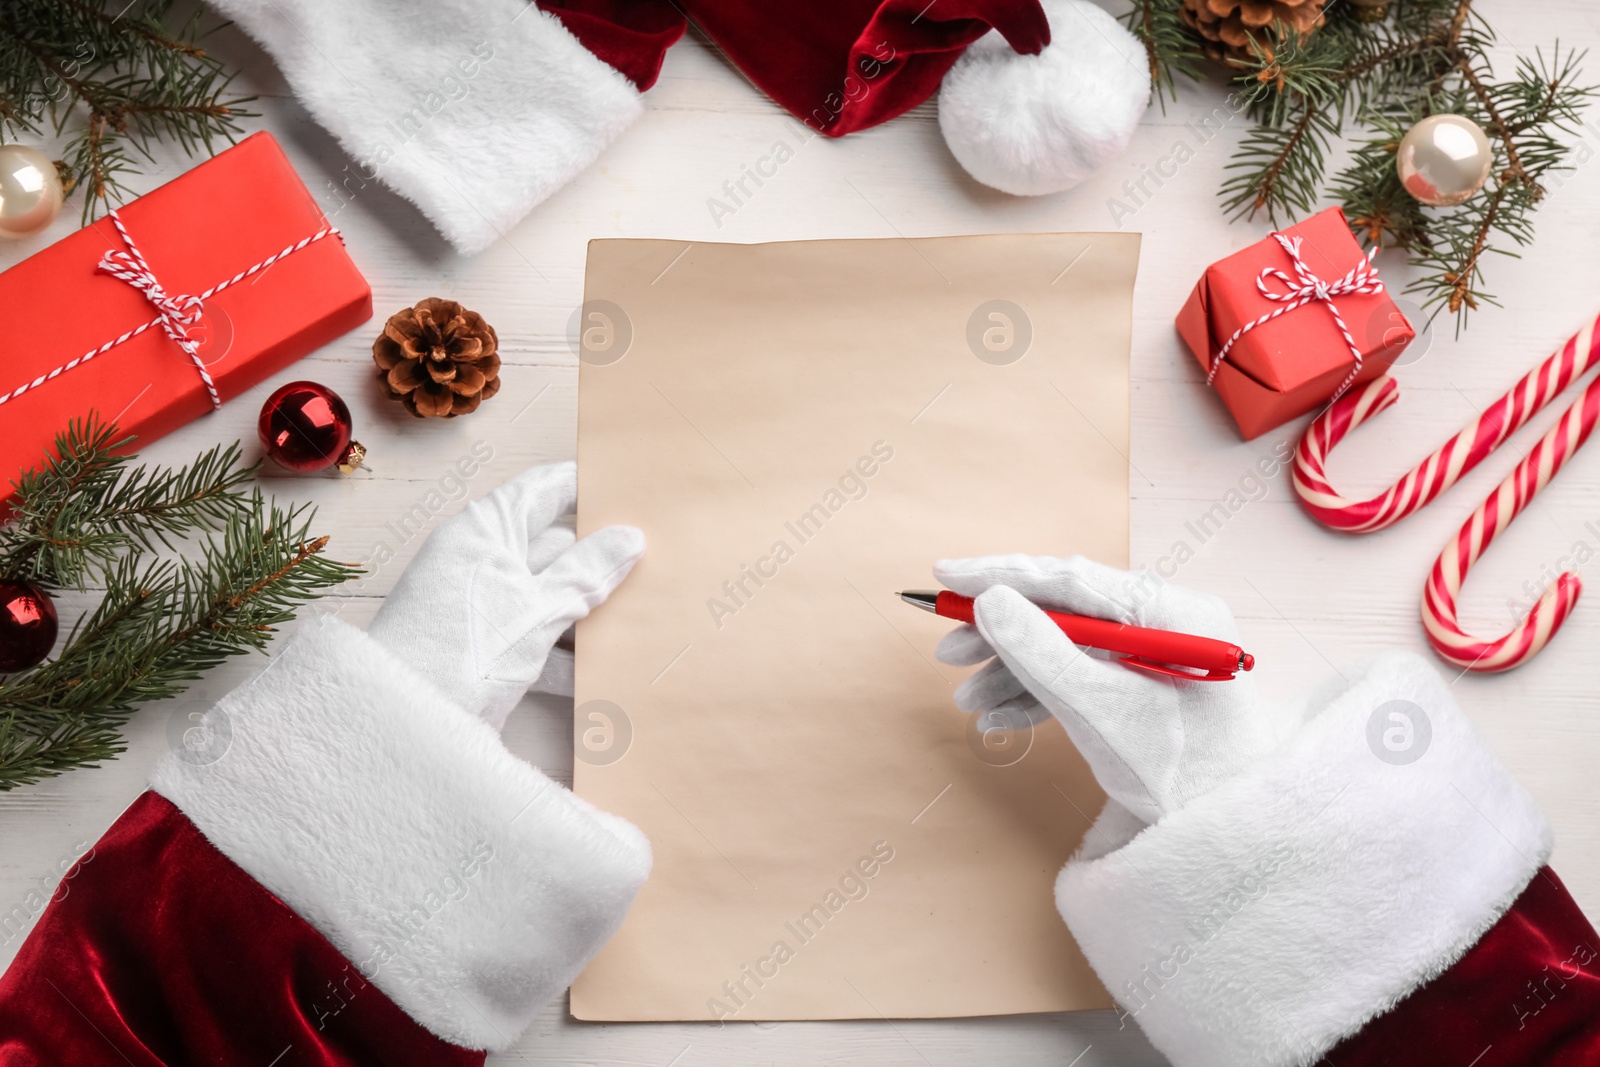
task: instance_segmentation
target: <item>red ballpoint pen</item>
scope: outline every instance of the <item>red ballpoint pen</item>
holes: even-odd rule
[[[1041,609],[1073,643],[1120,654],[1122,663],[1139,669],[1195,681],[1220,681],[1233,679],[1238,671],[1252,671],[1255,658],[1236,645],[1218,639],[1123,624],[1112,621]],[[902,592],[898,594],[908,604],[952,620],[968,623],[974,622],[973,599],[946,590],[937,592]]]

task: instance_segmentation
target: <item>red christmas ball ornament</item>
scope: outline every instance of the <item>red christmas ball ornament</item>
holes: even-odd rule
[[[323,385],[309,381],[295,381],[278,388],[265,402],[258,421],[259,434],[268,456],[287,469],[303,473],[316,472],[335,466],[348,475],[359,466],[366,454],[366,449],[352,438],[352,419],[347,405],[335,392]]]
[[[58,616],[52,600],[43,589],[28,581],[0,579],[0,675],[26,670],[43,661],[53,647],[58,633]]]

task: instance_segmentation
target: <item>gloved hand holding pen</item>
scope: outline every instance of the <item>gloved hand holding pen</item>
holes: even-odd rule
[[[939,562],[934,575],[953,591],[976,598],[976,625],[958,627],[941,642],[936,655],[954,666],[990,661],[957,689],[956,702],[963,711],[999,713],[1038,722],[1052,715],[1059,719],[1110,797],[1147,823],[1211,789],[1242,766],[1268,753],[1293,728],[1284,715],[1261,702],[1254,679],[1244,674],[1224,683],[1173,681],[1084,652],[1045,617],[1039,606],[1141,626],[1240,642],[1238,630],[1228,606],[1215,597],[1163,583],[1132,583],[1130,575],[1080,557],[1061,559],[1010,555]],[[1132,596],[1135,589],[1149,590],[1148,596]]]
[[[1591,1062],[1600,1041],[1592,1021],[1600,983],[1560,946],[1593,943],[1594,931],[1546,863],[1551,849],[1549,825],[1460,711],[1432,665],[1410,653],[1388,653],[1357,664],[1292,701],[1266,702],[1249,675],[1212,683],[1152,675],[1079,649],[1040,607],[1238,642],[1233,616],[1217,598],[1090,562],[1011,555],[939,563],[934,574],[956,593],[975,597],[974,623],[947,634],[937,652],[946,663],[970,665],[994,657],[957,689],[961,709],[996,711],[1011,721],[1059,719],[1110,797],[1056,882],[1056,905],[1092,965],[1124,1011],[1177,1067],[1298,1066],[1328,1062],[1344,1067],[1476,1061],[1492,1048],[1495,1064]],[[1539,1001],[1540,1026],[1512,1017],[1528,975],[1559,965],[1572,982],[1554,1002]]]

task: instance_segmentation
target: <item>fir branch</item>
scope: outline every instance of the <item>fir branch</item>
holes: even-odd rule
[[[1176,100],[1175,73],[1192,80],[1201,78],[1204,54],[1194,36],[1182,20],[1179,6],[1164,0],[1134,0],[1133,6],[1124,17],[1125,24],[1145,48],[1149,67],[1152,98],[1161,102],[1164,109],[1167,95]]]
[[[1475,284],[1481,280],[1481,261],[1491,234],[1495,228],[1507,199],[1509,187],[1500,183],[1488,196],[1487,205],[1475,229],[1467,251],[1459,257],[1459,265],[1440,273],[1439,281],[1449,287],[1443,298],[1451,311],[1458,313],[1465,309],[1477,309],[1480,299],[1492,299],[1477,291]],[[1425,278],[1417,288],[1426,289],[1429,283]]]
[[[0,717],[0,792],[37,782],[79,767],[95,766],[126,751],[117,726],[97,720],[64,717],[47,729],[37,732],[23,729],[10,713]]]
[[[239,120],[252,114],[242,108],[253,99],[230,94],[232,76],[199,45],[208,32],[198,12],[174,26],[169,0],[8,0],[0,9],[0,131],[8,140],[21,132],[37,135],[47,123],[59,137],[73,130],[58,166],[69,189],[84,188],[83,216],[86,222],[129,193],[121,178],[135,169],[132,151],[149,160],[154,140],[173,140],[189,155],[214,152],[222,140],[232,141],[242,130]]]
[[[1156,30],[1153,0],[1140,0],[1132,14],[1140,31],[1139,36],[1147,54],[1151,85],[1152,96],[1160,96],[1164,69],[1155,39]]]
[[[265,649],[279,626],[292,619],[300,606],[360,572],[324,556],[328,538],[310,535],[311,510],[277,505],[239,487],[254,468],[240,466],[238,445],[210,449],[182,470],[132,468],[116,451],[128,443],[114,429],[91,422],[72,426],[58,441],[59,457],[21,479],[15,520],[0,530],[0,576],[94,575],[106,585],[101,601],[76,623],[57,657],[25,673],[0,680],[0,791],[113,757],[122,750],[117,728],[139,704],[178,695],[192,681],[230,657]],[[157,547],[182,549],[181,558],[159,558]]]
[[[1395,164],[1396,153],[1407,128],[1404,120],[1375,112],[1368,118],[1373,130],[1372,136],[1354,146],[1351,164],[1333,180],[1330,191],[1344,206],[1352,228],[1365,246],[1381,248],[1393,244],[1406,248],[1427,248],[1431,242],[1423,206],[1403,189]]]
[[[1237,217],[1247,217],[1264,210],[1273,221],[1311,210],[1331,139],[1338,134],[1346,100],[1339,76],[1345,61],[1344,49],[1320,47],[1290,34],[1273,51],[1258,43],[1251,46],[1257,63],[1254,74],[1240,84],[1248,113],[1256,122],[1225,169],[1232,173],[1220,190],[1225,210]]]
[[[1494,300],[1484,288],[1484,261],[1489,254],[1513,255],[1533,238],[1532,219],[1551,175],[1562,169],[1593,89],[1580,81],[1580,54],[1556,46],[1548,62],[1542,52],[1519,58],[1513,76],[1498,79],[1488,56],[1495,36],[1469,0],[1393,0],[1387,20],[1374,24],[1358,22],[1348,5],[1329,4],[1324,27],[1302,38],[1281,25],[1252,39],[1249,58],[1230,59],[1232,89],[1244,96],[1253,125],[1236,150],[1219,193],[1225,211],[1237,217],[1264,213],[1277,225],[1309,213],[1330,193],[1343,202],[1354,232],[1369,246],[1402,248],[1422,275],[1411,288],[1427,303],[1452,309],[1461,327],[1468,312]],[[1403,189],[1395,172],[1395,155],[1402,136],[1424,117],[1444,113],[1462,114],[1485,128],[1496,158],[1484,191],[1457,208],[1423,206]],[[1134,10],[1176,19],[1182,0],[1150,0]],[[1337,141],[1352,140],[1350,163],[1331,177],[1327,165]],[[1147,50],[1158,64],[1181,44]]]
[[[1313,106],[1303,106],[1298,116],[1285,126],[1258,125],[1244,140],[1225,170],[1241,172],[1226,179],[1221,189],[1225,208],[1237,217],[1249,217],[1264,208],[1275,224],[1280,216],[1306,213],[1312,209],[1313,201],[1306,193],[1308,177],[1321,172],[1327,146],[1333,127],[1325,115]]]
[[[129,472],[124,452],[133,438],[116,439],[116,430],[91,418],[75,421],[55,439],[55,462],[25,474],[15,484],[17,495],[13,520],[0,530],[0,573],[25,578],[51,588],[82,586],[98,565],[108,564],[133,547],[149,549],[197,529],[218,529],[247,502],[239,487],[252,477],[257,467],[242,465],[239,444],[212,447],[183,469],[141,467]]]
[[[1460,63],[1461,75],[1489,119],[1486,128],[1489,133],[1499,138],[1506,158],[1506,164],[1501,181],[1513,180],[1523,182],[1542,197],[1542,192],[1537,182],[1524,167],[1518,151],[1516,140],[1496,105],[1495,96],[1473,68],[1469,60],[1464,56]],[[1555,94],[1555,87],[1551,86],[1551,94]]]
[[[1439,91],[1424,99],[1394,102],[1384,111],[1369,111],[1364,117],[1378,136],[1357,148],[1350,166],[1333,181],[1330,189],[1349,209],[1353,225],[1366,243],[1405,249],[1421,275],[1406,291],[1417,294],[1426,306],[1439,306],[1455,313],[1459,330],[1469,312],[1496,301],[1484,287],[1484,259],[1490,254],[1516,256],[1515,249],[1532,242],[1535,211],[1544,198],[1547,177],[1565,169],[1569,136],[1579,130],[1581,109],[1594,91],[1578,83],[1581,53],[1557,51],[1548,58],[1542,52],[1520,59],[1512,79],[1497,82],[1477,71],[1478,88],[1464,77],[1454,92]],[[1461,113],[1479,122],[1497,143],[1496,166],[1483,192],[1456,208],[1429,208],[1419,204],[1401,189],[1394,171],[1394,154],[1405,131],[1431,113]],[[1486,38],[1476,36],[1474,48]]]
[[[65,5],[112,31],[124,25],[130,31],[155,45],[191,58],[199,59],[205,55],[203,50],[190,41],[185,41],[169,35],[148,9],[141,17],[125,21],[119,16],[113,16],[102,8],[84,0],[59,0]]]

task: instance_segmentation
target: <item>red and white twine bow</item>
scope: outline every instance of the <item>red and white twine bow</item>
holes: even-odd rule
[[[156,317],[0,396],[0,406],[159,325],[190,359],[204,384],[214,408],[220,408],[222,402],[216,386],[199,352],[200,344],[188,332],[201,319],[205,299],[264,270],[280,260],[322,239],[340,232],[328,225],[198,294],[174,295],[167,293],[115,210],[111,210],[110,218],[126,247],[126,251],[108,250],[96,268],[131,285],[141,293],[158,312]]]
[[[167,294],[124,225],[116,211],[110,211],[111,220],[127,247],[127,252],[108,250],[96,268],[129,284],[142,293],[158,312],[157,318],[149,325],[159,323],[165,332],[191,360],[206,388],[215,410],[221,407],[221,400],[213,380],[199,354],[199,344],[189,334],[187,328],[198,323],[203,313],[203,301],[214,289],[201,296],[188,295],[174,296]]]
[[[1207,384],[1211,383],[1233,346],[1248,332],[1314,301],[1326,304],[1355,361],[1352,370],[1334,393],[1334,398],[1342,395],[1362,369],[1364,356],[1341,316],[1334,298],[1341,295],[1381,293],[1384,286],[1371,262],[1376,248],[1339,280],[1330,282],[1317,276],[1304,261],[1301,255],[1303,237],[1274,232],[1273,236],[1289,256],[1296,277],[1292,279],[1278,268],[1264,267],[1256,279],[1256,286],[1264,298],[1279,304],[1277,308],[1239,327],[1219,350],[1208,371]],[[1278,279],[1283,284],[1283,292],[1272,289],[1267,282],[1272,278]]]

